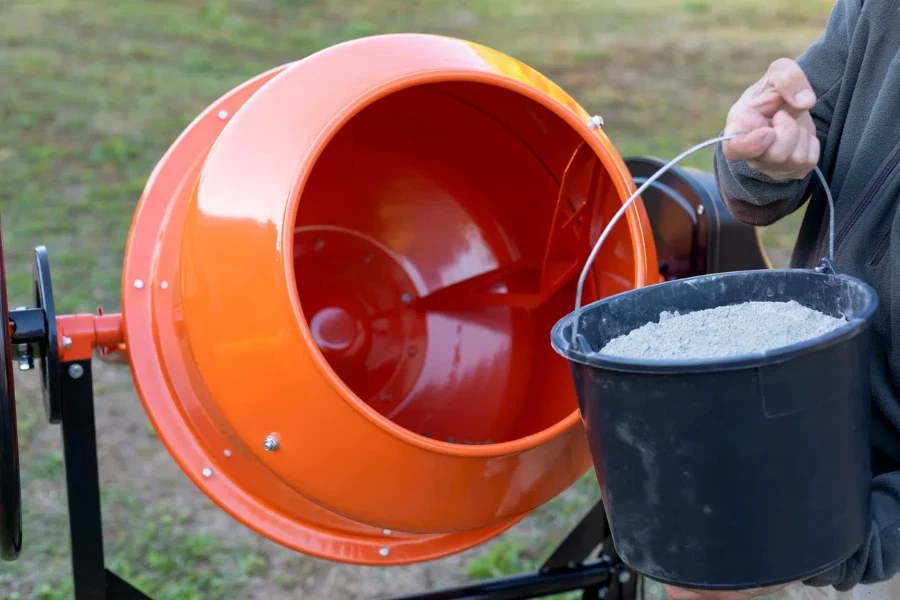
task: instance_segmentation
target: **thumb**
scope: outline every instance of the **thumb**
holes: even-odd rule
[[[769,82],[789,105],[796,110],[809,110],[815,105],[816,95],[811,86],[809,81],[801,67],[795,61],[788,59],[779,59],[772,63],[767,74]]]

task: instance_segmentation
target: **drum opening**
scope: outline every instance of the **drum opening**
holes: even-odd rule
[[[444,442],[475,445],[504,443],[533,435],[572,417],[578,407],[567,366],[551,349],[548,334],[554,322],[571,310],[578,271],[590,244],[622,201],[609,176],[581,133],[543,103],[501,86],[469,81],[450,81],[409,87],[380,98],[356,113],[331,139],[312,168],[299,200],[294,237],[294,266],[301,309],[314,341],[334,372],[358,398],[387,419],[415,434]],[[586,288],[586,301],[634,288],[635,255],[628,227],[623,224],[610,239]]]

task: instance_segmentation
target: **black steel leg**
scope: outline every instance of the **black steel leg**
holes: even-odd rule
[[[108,600],[153,600],[141,592],[112,572],[107,570],[106,573],[106,581],[107,587],[106,592]]]
[[[597,548],[603,544],[608,535],[607,520],[602,502],[597,502],[559,545],[541,567],[540,572],[545,573],[573,567],[588,560]]]
[[[603,503],[598,501],[554,551],[541,568],[541,573],[557,572],[574,569],[586,562],[594,555],[612,570],[611,577],[584,589],[583,598],[611,600],[636,600],[641,577],[629,569],[620,559],[613,544]]]
[[[91,368],[90,361],[61,363],[62,429],[70,528],[74,591],[77,600],[106,600],[106,573],[104,562],[102,525]]]
[[[102,523],[91,365],[90,361],[61,363],[61,385],[62,429],[70,529],[74,592],[76,600],[150,600],[148,597],[105,568],[104,559]]]

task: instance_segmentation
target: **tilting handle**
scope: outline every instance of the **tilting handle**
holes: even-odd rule
[[[578,332],[583,288],[591,267],[598,254],[600,249],[614,227],[634,201],[661,176],[685,158],[704,148],[714,144],[732,139],[743,134],[732,134],[717,137],[698,144],[680,154],[666,164],[644,182],[622,205],[604,229],[592,250],[585,264],[578,280],[572,330],[571,344],[582,352],[591,354],[592,350],[586,340]],[[833,263],[834,255],[834,204],[830,188],[821,170],[817,166],[813,168],[824,188],[828,202],[830,219],[829,228],[829,260]]]

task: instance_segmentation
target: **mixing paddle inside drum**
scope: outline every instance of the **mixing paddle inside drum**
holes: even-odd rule
[[[831,206],[829,256],[814,270],[796,269],[731,272],[672,281],[626,292],[580,307],[556,324],[551,335],[554,349],[568,359],[616,547],[624,562],[642,574],[666,583],[701,589],[746,589],[807,579],[845,560],[863,544],[869,520],[869,325],[877,306],[877,293],[861,280],[835,271],[833,264],[833,203],[823,173],[816,167]],[[751,302],[791,302],[847,321],[819,336],[786,346],[719,358],[659,360],[629,358],[599,352],[612,340],[660,319],[661,313],[688,313]],[[689,154],[729,137],[719,137],[687,150],[651,177],[628,199],[600,236],[579,281],[583,283],[593,259],[626,207],[663,173]]]

